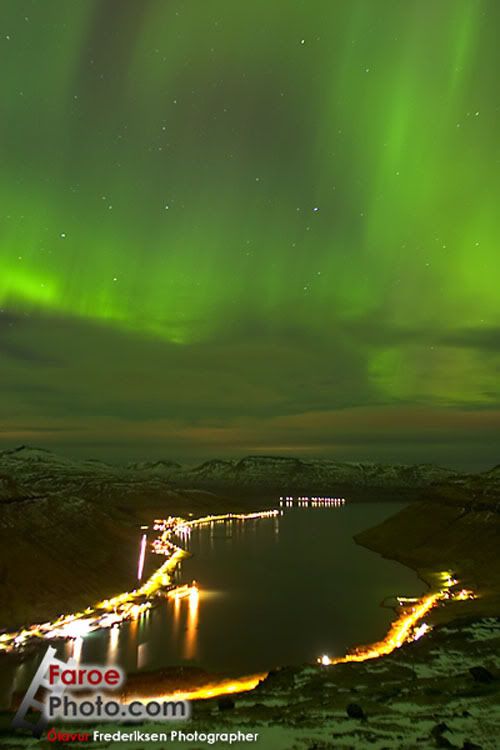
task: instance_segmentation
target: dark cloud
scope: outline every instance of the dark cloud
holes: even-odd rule
[[[39,318],[26,323],[19,332],[18,348],[30,353],[30,358],[16,361],[5,367],[1,374],[4,389],[8,389],[19,396],[39,394],[38,410],[57,414],[121,416],[133,421],[153,418],[174,417],[196,422],[202,419],[226,420],[230,417],[279,415],[369,403],[378,398],[366,375],[362,358],[348,342],[322,346],[299,331],[292,339],[269,333],[263,337],[248,329],[243,336],[239,331],[216,342],[177,345],[75,320],[52,320]]]
[[[54,356],[48,356],[44,349],[43,343],[32,339],[32,333],[37,327],[37,323],[32,321],[28,314],[22,315],[3,310],[0,314],[0,361],[5,362],[5,358],[22,361],[29,364],[55,364],[59,359]]]
[[[471,348],[486,352],[500,353],[500,327],[478,327],[472,328],[461,329],[449,333],[441,338],[443,344],[464,348]]]
[[[224,337],[209,342],[178,345],[74,319],[36,317],[25,320],[16,330],[16,346],[30,356],[2,358],[0,385],[3,396],[1,441],[4,445],[23,442],[61,446],[101,457],[160,453],[179,459],[260,451],[365,458],[381,456],[396,461],[414,451],[414,460],[439,460],[439,455],[450,457],[454,445],[459,455],[473,434],[478,456],[492,455],[500,429],[498,413],[483,405],[461,404],[459,413],[448,404],[432,409],[428,403],[419,408],[379,392],[370,379],[363,349],[353,335],[336,331],[331,341],[308,337],[304,330],[290,328],[287,335],[251,324],[228,326]]]
[[[385,348],[415,345],[428,346],[446,346],[467,349],[471,348],[486,352],[500,352],[500,328],[487,326],[463,328],[459,327],[452,330],[443,330],[433,322],[426,326],[398,326],[388,322],[386,312],[381,309],[372,312],[369,316],[363,316],[351,321],[343,321],[338,329],[360,344],[372,347],[381,347]]]

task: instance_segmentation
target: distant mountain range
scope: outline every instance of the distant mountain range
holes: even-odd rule
[[[338,462],[327,460],[266,456],[248,456],[238,460],[211,460],[193,468],[188,468],[167,462],[132,464],[127,467],[132,471],[147,474],[155,473],[184,486],[197,486],[221,489],[236,487],[254,489],[271,489],[286,494],[298,491],[312,493],[325,492],[332,493],[339,487],[377,487],[420,488],[457,476],[457,472],[430,465],[409,466],[403,465],[385,465],[374,463]]]
[[[0,453],[0,498],[16,492],[32,494],[52,492],[59,486],[71,486],[73,492],[90,489],[104,491],[108,487],[121,488],[126,495],[131,488],[136,492],[143,484],[149,491],[182,489],[205,490],[221,493],[255,494],[264,492],[283,495],[294,494],[324,494],[334,495],[351,490],[365,491],[370,489],[405,494],[442,484],[462,485],[480,477],[495,484],[500,481],[500,466],[478,475],[469,475],[430,464],[412,465],[389,465],[367,462],[338,462],[330,460],[266,456],[250,456],[235,460],[211,460],[194,467],[185,466],[168,460],[132,463],[122,466],[113,465],[94,460],[72,460],[43,449],[22,446]]]

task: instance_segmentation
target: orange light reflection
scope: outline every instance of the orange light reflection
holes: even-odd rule
[[[185,659],[193,659],[197,650],[197,633],[199,614],[199,591],[194,587],[189,595],[188,605],[187,624],[185,643],[184,645]]]

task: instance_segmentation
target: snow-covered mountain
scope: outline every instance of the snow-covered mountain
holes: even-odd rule
[[[138,472],[163,475],[169,475],[179,470],[182,470],[182,466],[176,462],[165,460],[160,460],[152,462],[142,461],[144,462],[131,463],[126,466],[127,469],[133,472]]]
[[[11,489],[13,481],[31,492],[56,491],[59,486],[98,491],[107,487],[122,488],[124,492],[144,486],[149,490],[181,488],[216,490],[220,492],[249,492],[270,491],[282,494],[306,493],[313,494],[323,493],[334,494],[348,488],[384,488],[390,490],[418,490],[443,482],[460,480],[464,476],[455,471],[431,465],[388,465],[366,462],[338,462],[330,460],[266,456],[253,456],[232,460],[210,460],[192,468],[167,460],[133,463],[123,466],[116,466],[93,460],[78,461],[63,457],[43,449],[22,446],[16,449],[0,452],[0,475],[9,479]]]
[[[0,452],[0,500],[8,501],[9,493],[27,498],[31,496],[49,496],[60,495],[64,497],[71,495],[96,500],[105,499],[111,495],[129,497],[141,494],[161,494],[168,497],[171,484],[152,470],[142,471],[138,469],[116,466],[92,459],[78,461],[64,457],[47,450],[24,446],[15,449]],[[2,492],[2,477],[4,488]]]
[[[279,489],[285,493],[299,490],[313,492],[333,492],[338,487],[365,487],[422,488],[457,476],[457,472],[431,465],[386,465],[374,463],[344,462],[317,459],[305,460],[296,458],[265,456],[249,456],[239,460],[216,460],[206,462],[192,469],[174,472],[174,477],[184,482],[208,486],[228,487],[232,486]]]

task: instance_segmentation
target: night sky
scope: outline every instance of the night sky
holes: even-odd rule
[[[499,141],[499,55],[500,3],[494,0],[82,0],[3,0],[0,24],[0,447],[28,443],[72,454],[120,460],[162,457],[188,461],[256,453],[407,462],[427,461],[468,468],[487,467],[500,462]]]

